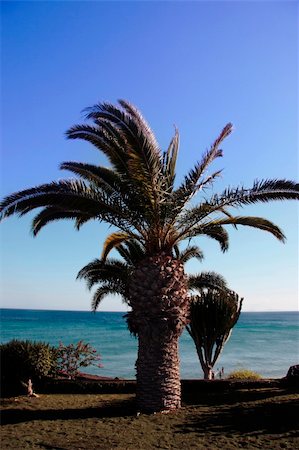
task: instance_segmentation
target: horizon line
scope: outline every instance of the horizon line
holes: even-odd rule
[[[88,309],[86,310],[71,310],[59,309],[37,308],[29,308],[7,307],[1,307],[0,305],[0,310],[8,310],[37,311],[50,311],[71,312],[87,312],[95,314],[96,313],[125,313],[128,311],[126,310],[119,311],[113,310],[104,310],[106,311],[101,310],[93,311]],[[292,312],[298,313],[299,311],[299,310],[242,310],[241,313],[243,312],[250,313],[256,313],[287,312],[291,313]]]

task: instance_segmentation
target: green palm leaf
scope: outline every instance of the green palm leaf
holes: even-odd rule
[[[179,147],[179,133],[177,129],[175,129],[175,134],[171,141],[169,146],[167,150],[163,155],[163,172],[166,184],[165,186],[165,190],[170,193],[173,189],[175,178],[175,174],[176,164]]]
[[[118,294],[122,296],[123,299],[123,293],[121,289],[119,289],[119,285],[110,284],[108,285],[103,285],[98,288],[95,292],[92,298],[91,306],[92,312],[96,312],[97,309],[102,300],[109,295],[113,295]]]
[[[5,198],[0,205],[0,220],[15,213],[24,214],[38,207],[57,207],[64,210],[68,213],[75,212],[75,217],[82,213],[85,218],[87,214],[92,218],[107,222],[114,225],[127,232],[130,231],[133,221],[135,224],[134,212],[130,210],[123,204],[119,198],[112,198],[99,190],[87,185],[82,180],[62,180],[64,181],[54,182],[16,193]],[[139,215],[135,212],[136,222],[139,222]]]
[[[117,247],[117,251],[126,262],[129,265],[133,267],[145,257],[145,250],[144,246],[138,241],[133,239],[122,244]]]
[[[267,202],[275,200],[278,201],[288,199],[299,199],[299,184],[293,181],[273,179],[274,180],[267,180],[255,181],[251,189],[245,189],[244,187],[230,188],[226,189],[221,195],[214,195],[209,202],[210,205],[217,208],[231,206],[241,206],[261,202]]]
[[[182,251],[180,251],[178,246],[176,244],[174,247],[174,256],[178,259],[184,264],[188,262],[190,259],[195,258],[200,261],[202,261],[204,257],[203,252],[196,246],[189,246],[185,249]]]
[[[133,268],[124,262],[114,259],[109,259],[105,261],[98,259],[93,260],[93,261],[82,268],[77,275],[77,279],[84,279],[87,283],[88,289],[91,289],[95,284],[102,283],[118,283],[123,290],[126,284]]]
[[[117,128],[115,126],[114,135],[107,133],[108,124],[104,123],[100,126],[93,126],[86,124],[80,125],[76,125],[67,130],[66,135],[68,139],[81,139],[91,143],[96,148],[105,154],[115,170],[121,175],[128,176],[127,156],[126,147],[126,142],[119,133]]]
[[[207,168],[215,159],[223,155],[222,150],[219,149],[219,146],[224,139],[232,132],[232,124],[228,123],[224,128],[209,150],[204,154],[202,158],[188,174],[185,178],[181,186],[175,191],[174,196],[176,199],[176,201],[183,205],[202,188],[202,187],[215,178],[220,174],[220,171],[214,173],[212,177],[202,180],[201,179]]]
[[[120,104],[126,109],[122,110],[109,103],[98,104],[88,110],[87,118],[95,120],[98,127],[105,123],[111,123],[117,128],[117,132],[126,141],[125,152],[130,174],[130,179],[134,181],[142,194],[157,206],[159,186],[162,174],[161,153],[152,132],[149,127],[135,107],[121,99]]]
[[[228,250],[229,242],[229,237],[227,232],[221,225],[209,223],[207,224],[201,224],[196,227],[188,228],[184,230],[178,235],[177,234],[176,243],[187,238],[190,238],[202,235],[209,237],[216,240],[220,245],[221,250],[224,252]]]
[[[119,104],[123,107],[130,117],[134,119],[136,126],[136,130],[142,130],[143,135],[145,136],[146,140],[159,157],[160,153],[160,149],[155,136],[149,125],[140,112],[134,105],[125,100],[119,100]]]
[[[111,195],[115,194],[119,195],[120,192],[123,193],[123,181],[118,174],[114,171],[105,167],[97,166],[90,164],[81,163],[77,162],[64,162],[60,165],[60,169],[70,171],[91,183],[93,183],[99,188],[103,189],[106,193]]]
[[[53,221],[65,219],[74,219],[77,229],[79,225],[78,221],[80,220],[80,225],[82,224],[83,214],[82,212],[78,212],[70,210],[63,209],[55,206],[50,206],[43,209],[40,213],[36,215],[32,222],[32,232],[35,237],[42,228],[49,223]],[[89,221],[92,217],[93,218],[91,214],[86,213],[84,216],[85,221]]]
[[[239,225],[248,226],[266,231],[272,234],[279,240],[283,242],[285,241],[285,236],[279,227],[274,224],[270,221],[263,218],[257,217],[238,216],[234,217],[229,218],[216,220],[209,223],[211,225],[224,225],[231,224],[235,226]]]
[[[215,272],[212,271],[208,272],[202,272],[199,274],[189,275],[188,280],[188,286],[191,291],[200,291],[207,288],[214,289],[228,289],[227,283],[223,276]]]

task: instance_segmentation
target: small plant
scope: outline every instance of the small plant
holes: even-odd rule
[[[72,379],[76,378],[80,374],[79,369],[82,367],[87,367],[93,365],[99,367],[103,367],[99,362],[101,358],[95,349],[93,349],[91,345],[87,343],[84,343],[82,340],[75,344],[64,345],[61,341],[58,348],[56,351],[57,353],[57,368],[58,372],[67,376]]]
[[[261,375],[251,370],[247,369],[238,369],[240,370],[236,370],[230,373],[227,378],[230,380],[252,380],[252,381],[261,379],[262,377]]]

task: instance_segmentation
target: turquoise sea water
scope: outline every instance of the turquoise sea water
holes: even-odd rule
[[[1,326],[0,341],[4,343],[12,339],[25,339],[48,342],[53,345],[58,345],[60,340],[66,344],[83,340],[91,344],[101,354],[104,367],[100,369],[91,367],[86,370],[90,373],[107,376],[135,379],[135,363],[137,352],[137,340],[130,335],[123,317],[124,313],[114,312],[98,312],[94,314],[90,312],[58,311],[1,309]],[[246,368],[256,371],[266,378],[278,378],[285,375],[290,365],[299,364],[299,312],[243,312],[215,367],[224,367],[226,374],[237,368]],[[202,378],[202,373],[193,342],[185,330],[180,340],[181,378]]]

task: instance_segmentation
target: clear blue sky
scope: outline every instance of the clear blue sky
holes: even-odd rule
[[[223,143],[224,158],[212,168],[225,168],[223,178],[215,185],[214,192],[221,192],[226,185],[251,185],[255,178],[281,178],[298,179],[298,87],[298,3],[293,1],[237,2],[10,2],[2,2],[2,112],[1,197],[21,189],[70,176],[58,170],[59,162],[72,160],[107,164],[103,155],[86,143],[66,140],[63,134],[67,128],[82,121],[82,109],[103,100],[113,102],[120,98],[127,99],[139,107],[151,125],[162,147],[166,147],[173,133],[173,124],[179,128],[181,137],[178,180],[191,168],[227,122],[233,121],[236,131]],[[91,296],[83,283],[75,280],[78,269],[101,254],[101,246],[108,231],[107,226],[94,223],[88,224],[78,233],[71,222],[60,222],[47,226],[35,240],[29,233],[32,216],[20,219],[13,217],[1,224],[1,303],[2,307],[89,310]],[[188,272],[214,270],[225,276],[232,288],[245,298],[243,310],[296,310],[298,306],[298,206],[292,201],[243,208],[241,213],[264,216],[278,224],[288,237],[284,246],[269,234],[249,229],[230,230],[230,250],[223,255],[216,243],[204,238],[197,240],[205,254],[204,263],[188,263]],[[116,297],[103,302],[102,310],[121,310],[126,309]]]

